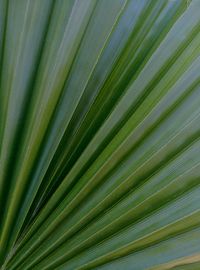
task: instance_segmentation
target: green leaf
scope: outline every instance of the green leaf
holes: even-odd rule
[[[200,221],[199,185],[200,169],[200,106],[200,2],[183,0],[100,0],[46,0],[42,1],[36,0],[0,0],[0,216],[0,265],[4,270],[53,269],[191,269],[199,269],[200,235],[199,227]]]

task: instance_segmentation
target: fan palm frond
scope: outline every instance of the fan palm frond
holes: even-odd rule
[[[0,265],[4,270],[95,269],[136,270],[149,269],[153,270],[172,269],[200,269],[200,84],[200,1],[173,0],[19,0],[0,0]]]

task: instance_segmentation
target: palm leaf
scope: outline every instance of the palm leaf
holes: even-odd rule
[[[0,264],[3,269],[15,270],[42,269],[161,269],[200,269],[200,204],[199,200],[200,190],[199,182],[200,172],[200,127],[200,2],[183,0],[57,0],[0,0],[0,217]]]

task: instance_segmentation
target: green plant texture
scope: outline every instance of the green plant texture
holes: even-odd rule
[[[89,269],[110,270],[200,270],[200,0],[0,0],[0,266],[1,270],[85,270]]]

